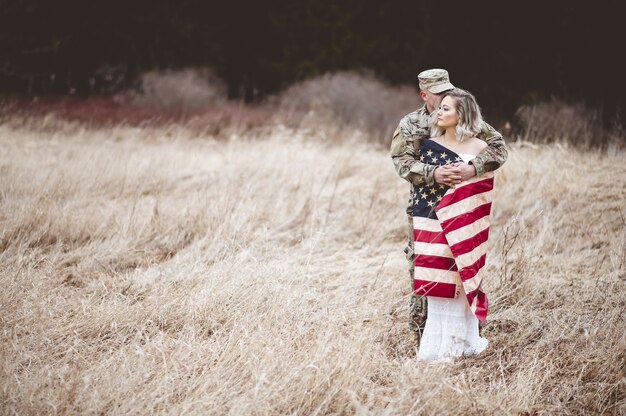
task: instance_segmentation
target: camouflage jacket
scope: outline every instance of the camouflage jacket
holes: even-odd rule
[[[432,185],[434,181],[434,170],[436,166],[420,162],[417,152],[419,148],[419,140],[430,137],[430,115],[425,105],[419,109],[403,117],[393,135],[390,152],[393,163],[398,174],[413,185]],[[478,177],[485,172],[497,170],[506,160],[508,155],[503,136],[483,120],[482,131],[476,136],[489,145],[470,162],[475,168]],[[406,212],[412,208],[412,194]],[[412,185],[411,194],[413,189]]]

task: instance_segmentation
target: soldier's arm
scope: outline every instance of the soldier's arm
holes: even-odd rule
[[[487,146],[470,162],[476,170],[476,176],[479,176],[486,172],[494,171],[504,164],[508,155],[504,141],[501,134],[495,129],[485,122],[483,120],[482,125],[482,129],[477,137],[487,143]]]
[[[504,164],[507,158],[508,154],[504,140],[500,133],[487,123],[483,121],[482,124],[482,131],[476,136],[480,139],[486,142],[488,146],[479,153],[470,163],[474,165],[476,171],[476,175],[479,176],[486,172],[493,171],[497,169]]]
[[[434,182],[434,171],[436,166],[423,163],[419,161],[419,155],[415,147],[419,148],[419,140],[429,137],[426,131],[424,135],[412,135],[407,127],[404,118],[393,134],[390,153],[393,163],[398,175],[409,182],[414,185],[423,185],[421,184],[432,185]]]

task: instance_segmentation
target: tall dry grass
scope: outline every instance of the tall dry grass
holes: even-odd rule
[[[328,73],[294,84],[276,96],[268,98],[268,104],[276,107],[277,117],[283,124],[320,130],[327,130],[329,126],[365,132],[368,138],[376,143],[386,143],[402,116],[416,109],[423,104],[414,87],[408,86],[395,87],[387,84],[370,73],[358,73],[351,71]]]
[[[574,150],[562,145],[513,144],[506,165],[498,172],[486,280],[493,311],[482,333],[490,340],[489,350],[478,356],[461,359],[450,365],[427,365],[415,359],[416,341],[408,327],[409,282],[402,251],[405,227],[404,206],[409,187],[395,173],[385,147],[373,146],[364,133],[352,132],[329,139],[323,130],[272,128],[261,137],[233,134],[218,139],[181,126],[96,129],[50,120],[39,124],[7,123],[0,126],[0,334],[0,401],[3,414],[492,414],[624,414],[626,410],[625,215],[626,177],[623,155]]]
[[[204,109],[208,106],[225,104],[227,97],[227,89],[226,84],[207,68],[187,68],[176,70],[151,71],[142,74],[138,81],[138,88],[118,95],[117,99],[127,101],[140,108],[157,109],[162,111],[179,113],[194,112]]]
[[[277,126],[286,126],[292,129],[310,131],[318,140],[322,137],[332,140],[340,136],[359,136],[377,145],[386,146],[402,116],[424,105],[413,85],[392,86],[379,79],[371,72],[346,71],[323,74],[292,85],[284,90],[253,105],[227,98],[226,84],[207,68],[187,68],[176,70],[153,71],[142,74],[135,88],[110,96],[47,98],[20,99],[0,97],[0,123],[19,124],[32,128],[59,124],[61,129],[66,129],[65,121],[95,127],[111,128],[121,124],[130,126],[169,129],[181,127],[200,136],[258,135]],[[508,142],[555,143],[574,146],[580,149],[598,149],[613,154],[620,154],[626,146],[626,131],[621,120],[615,116],[608,125],[602,109],[590,107],[581,102],[574,103],[557,98],[521,106],[510,119],[494,126],[503,133]]]
[[[608,127],[604,121],[602,111],[597,108],[590,107],[581,102],[571,103],[557,98],[553,98],[549,101],[522,106],[516,111],[514,123],[517,127],[513,133],[514,137],[522,141],[528,141],[538,143],[567,143],[572,144],[582,149],[596,148],[615,153],[623,150],[626,145],[626,133],[621,120],[614,118]]]

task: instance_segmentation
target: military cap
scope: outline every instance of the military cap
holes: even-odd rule
[[[443,69],[430,69],[422,72],[418,74],[419,86],[420,90],[427,90],[432,93],[437,94],[441,93],[448,90],[455,88],[450,82],[448,72]]]

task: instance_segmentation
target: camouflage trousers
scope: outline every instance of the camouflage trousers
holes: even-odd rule
[[[409,307],[410,312],[409,321],[409,326],[411,330],[421,333],[425,325],[427,314],[427,300],[426,296],[416,295],[413,290],[414,286],[414,241],[413,220],[411,215],[407,215],[408,219],[408,241],[407,246],[404,250],[407,259],[410,278],[411,297]]]

